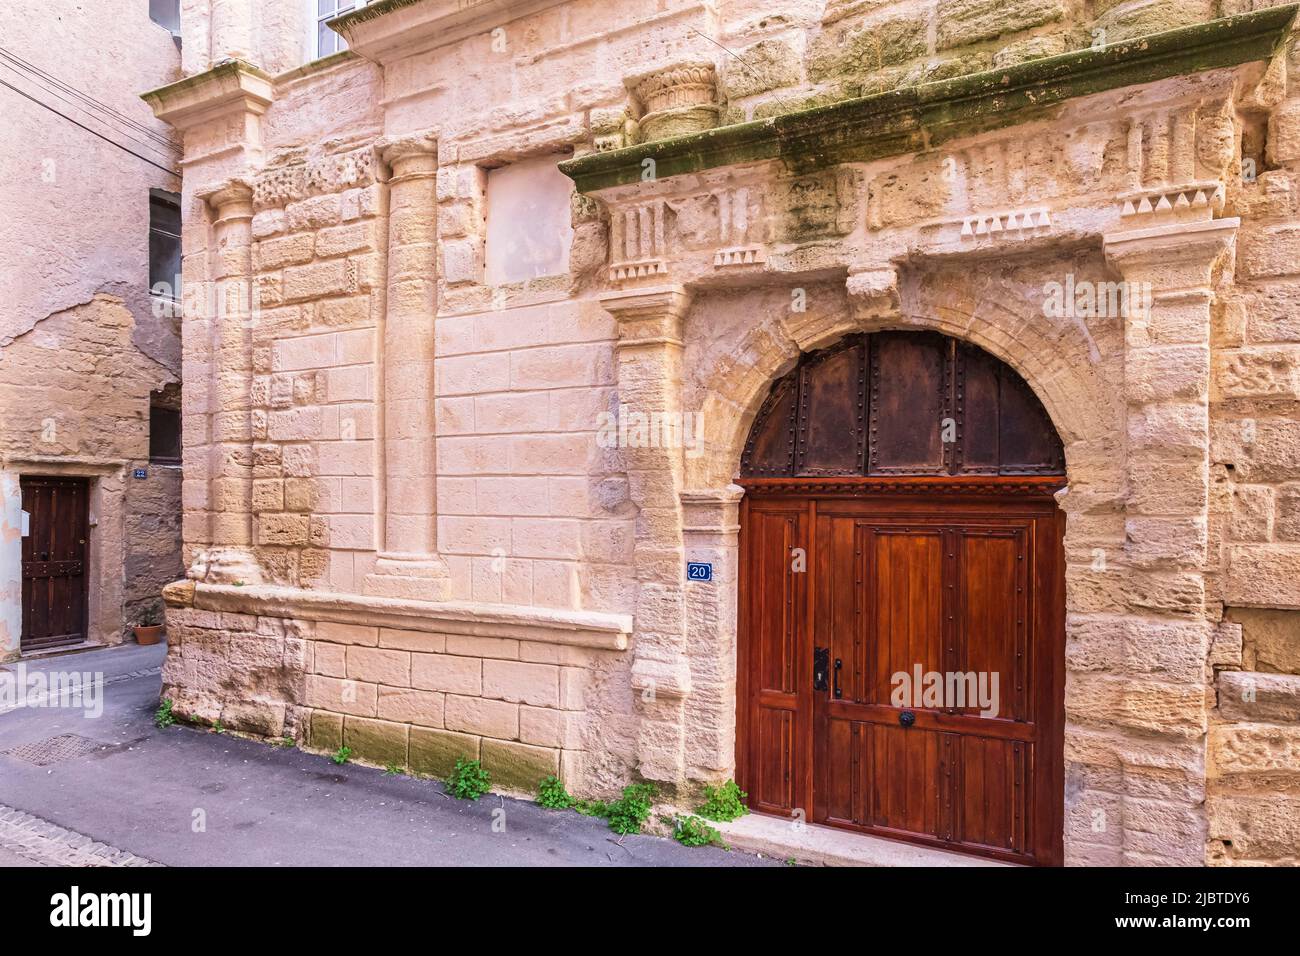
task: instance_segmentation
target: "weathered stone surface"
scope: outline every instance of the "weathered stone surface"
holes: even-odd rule
[[[978,42],[1032,27],[1059,21],[1067,17],[1068,5],[1060,0],[1012,0],[1006,3],[995,0],[941,0],[937,16],[939,27],[937,45],[940,50]]]
[[[1211,777],[1224,777],[1258,775],[1265,778],[1282,778],[1300,783],[1300,727],[1258,723],[1211,726],[1209,738],[1209,769]]]
[[[410,727],[404,724],[350,716],[344,717],[343,744],[352,749],[354,759],[380,766],[406,766],[408,761],[408,742]]]
[[[409,769],[415,773],[444,779],[453,771],[457,758],[480,759],[480,739],[476,736],[462,734],[441,730],[412,727],[409,734]]]
[[[343,745],[343,715],[321,710],[313,710],[308,724],[307,745],[313,749],[325,752],[333,752]]]
[[[848,77],[869,75],[886,67],[906,62],[924,55],[926,48],[925,23],[910,17],[900,17],[879,22],[838,25],[823,32],[813,40],[808,56],[808,71],[811,81],[817,82]]]
[[[1300,547],[1277,545],[1240,545],[1232,548],[1229,560],[1228,578],[1224,588],[1224,599],[1231,604],[1300,608]]]
[[[541,780],[550,775],[557,774],[559,769],[558,750],[496,740],[484,740],[482,747],[482,764],[491,775],[493,787],[502,789],[534,794]]]
[[[738,51],[736,59],[727,64],[724,86],[727,97],[734,100],[798,84],[801,71],[801,56],[787,41],[774,40],[764,40]]]
[[[1217,865],[1234,865],[1266,863],[1293,866],[1300,864],[1300,796],[1275,794],[1261,795],[1242,795],[1225,793],[1214,795],[1207,803],[1209,820],[1210,862]]]
[[[1282,724],[1300,724],[1300,676],[1238,671],[1223,671],[1218,676],[1218,699],[1220,715],[1224,720],[1250,722],[1270,722]]]
[[[1240,624],[1243,635],[1244,665],[1251,670],[1275,673],[1300,674],[1300,611],[1262,608],[1231,607],[1226,610],[1226,619]]]

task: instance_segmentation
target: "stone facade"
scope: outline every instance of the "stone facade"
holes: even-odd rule
[[[362,759],[441,774],[456,755],[480,756],[502,785],[526,791],[554,771],[578,794],[606,794],[639,777],[683,793],[734,773],[738,462],[750,423],[772,384],[804,353],[860,330],[930,328],[975,343],[1018,370],[1051,415],[1067,451],[1066,861],[1075,864],[1295,863],[1300,620],[1297,532],[1300,260],[1300,56],[1286,33],[1292,10],[1252,12],[1208,2],[1121,4],[773,0],[768,4],[531,0],[501,11],[442,0],[383,0],[334,22],[352,51],[284,72],[290,42],[252,1],[192,2],[184,27],[211,39],[180,82],[145,97],[185,138],[185,280],[207,290],[185,314],[185,580],[167,590],[173,639],[164,678],[179,711],[329,751],[345,743]],[[688,441],[608,443],[601,428],[639,413],[677,422]],[[712,561],[714,584],[684,583],[685,560]],[[528,164],[557,161],[577,190]],[[567,245],[567,272],[534,267]],[[525,240],[532,230],[558,237],[539,250]]]
[[[139,89],[179,78],[181,57],[170,33],[148,19],[147,4],[132,4],[114,16],[90,17],[77,2],[23,3],[8,11],[4,44],[11,65],[5,124],[6,149],[0,163],[0,251],[7,305],[0,315],[0,662],[19,656],[22,624],[21,478],[28,475],[88,478],[91,524],[88,545],[88,638],[95,643],[119,643],[146,612],[160,612],[159,591],[180,572],[180,468],[149,463],[150,399],[172,401],[180,383],[180,319],[174,307],[153,301],[150,289],[150,190],[179,191],[179,143],[138,98]],[[132,478],[135,468],[147,469],[145,479]]]

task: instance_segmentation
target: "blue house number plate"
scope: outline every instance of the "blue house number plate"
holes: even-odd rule
[[[695,562],[687,562],[687,579],[690,581],[711,581],[713,578],[713,567],[711,563]]]

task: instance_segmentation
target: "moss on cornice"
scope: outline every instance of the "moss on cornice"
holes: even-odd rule
[[[411,6],[424,0],[379,0],[379,2],[371,3],[329,21],[327,25],[336,32],[340,33],[354,25],[380,17],[403,7]]]
[[[564,161],[559,165],[583,193],[640,181],[645,159],[653,160],[656,179],[730,165],[769,160],[781,160],[800,173],[844,162],[865,161],[931,148],[943,141],[1021,122],[1067,99],[1273,57],[1298,9],[1294,4],[1185,27],[1092,49],[1074,51],[1013,66],[890,91],[750,122]]]
[[[141,98],[151,101],[162,102],[184,91],[217,81],[226,76],[244,73],[270,82],[273,78],[263,70],[241,59],[227,59],[219,62],[206,71],[140,94]]]

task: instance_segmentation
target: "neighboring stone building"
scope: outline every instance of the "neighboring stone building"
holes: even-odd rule
[[[0,43],[5,148],[0,159],[0,261],[5,299],[0,325],[0,659],[81,643],[118,644],[145,615],[161,616],[160,588],[180,572],[180,318],[171,299],[150,292],[172,290],[179,261],[179,152],[174,133],[138,99],[139,90],[180,77],[180,53],[171,30],[150,19],[150,3],[133,2],[102,16],[71,0],[27,0],[7,7]]]
[[[186,0],[185,79],[145,97],[184,136],[186,321],[184,538],[189,580],[170,587],[166,690],[181,713],[438,775],[459,755],[479,756],[501,786],[529,791],[550,772],[586,796],[647,778],[684,803],[703,784],[735,775],[759,810],[1013,860],[1083,864],[1296,863],[1300,847],[1300,69],[1290,7],[1207,2],[700,0],[384,0],[325,22],[292,4]],[[992,703],[890,694],[913,676],[992,690]]]

